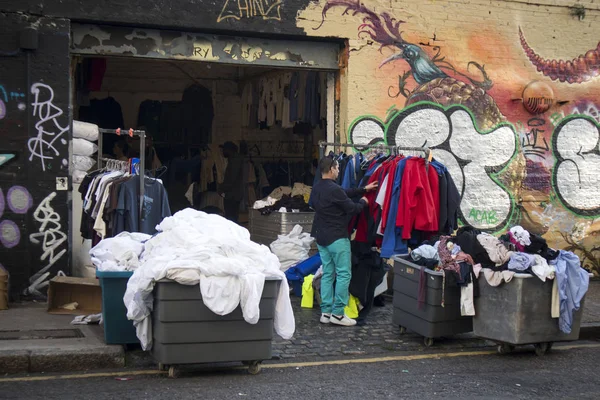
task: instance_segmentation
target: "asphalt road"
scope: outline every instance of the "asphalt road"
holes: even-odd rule
[[[185,399],[329,399],[445,399],[508,399],[557,398],[600,399],[600,383],[598,379],[598,361],[600,357],[600,343],[582,345],[580,341],[574,348],[565,349],[558,346],[545,356],[537,358],[531,350],[501,356],[489,353],[461,356],[452,353],[405,355],[392,361],[370,359],[366,362],[354,361],[346,365],[316,363],[312,366],[289,364],[285,368],[280,364],[271,364],[258,375],[252,376],[242,369],[213,370],[199,369],[184,371],[178,379],[170,379],[164,375],[143,375],[133,371],[110,372],[111,376],[101,377],[52,377],[41,375],[18,378],[22,381],[15,381],[13,377],[0,378],[0,399],[170,399],[174,400]],[[131,380],[117,380],[128,376]]]

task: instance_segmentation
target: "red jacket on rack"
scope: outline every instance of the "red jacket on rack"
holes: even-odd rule
[[[428,171],[426,171],[425,164],[425,159],[416,157],[407,160],[402,179],[402,184],[396,222],[396,227],[402,227],[402,238],[407,240],[411,238],[412,230],[415,229],[427,232],[437,232],[439,219],[438,215],[439,211],[439,179],[434,168],[430,166]]]

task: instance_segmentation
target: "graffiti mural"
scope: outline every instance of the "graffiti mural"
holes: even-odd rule
[[[360,145],[384,141],[391,145],[414,147],[425,146],[434,149],[435,158],[439,160],[448,168],[462,197],[461,208],[463,222],[485,229],[492,230],[499,229],[507,224],[515,210],[514,202],[509,192],[498,180],[498,174],[516,154],[517,147],[516,134],[513,127],[507,124],[501,125],[486,133],[480,133],[475,126],[472,116],[465,107],[457,106],[446,109],[436,104],[420,103],[409,107],[389,118],[387,125],[373,117],[358,118],[352,125],[350,131],[350,142]]]
[[[379,68],[391,63],[402,62],[408,64],[409,69],[400,76],[397,88],[392,87],[388,88],[388,96],[395,97],[401,95],[406,98],[406,106],[422,101],[428,101],[444,105],[463,105],[469,109],[475,117],[477,126],[484,130],[489,129],[505,120],[493,98],[486,93],[493,85],[486,72],[484,67],[475,61],[468,62],[468,67],[472,66],[480,71],[483,79],[479,81],[459,71],[441,55],[441,48],[437,46],[418,45],[405,41],[402,36],[401,25],[405,22],[395,18],[386,11],[378,15],[359,1],[347,0],[333,0],[327,2],[322,12],[322,25],[326,19],[327,13],[332,8],[341,7],[345,8],[344,14],[360,15],[363,19],[363,23],[359,28],[359,36],[367,36],[378,44],[381,48],[392,48],[396,51],[380,63]],[[411,75],[417,85],[413,90],[408,89],[408,79]],[[423,48],[430,47],[434,54],[430,56]]]
[[[600,247],[597,242],[600,229],[600,114],[600,87],[595,84],[600,73],[600,46],[570,61],[562,61],[562,56],[543,58],[532,49],[545,37],[527,26],[522,29],[509,23],[482,33],[480,23],[452,25],[459,30],[432,25],[423,10],[447,13],[443,6],[429,3],[421,9],[419,4],[405,10],[391,3],[392,11],[377,1],[329,0],[301,16],[314,24],[302,24],[307,32],[324,30],[329,37],[342,30],[350,37],[347,26],[354,26],[359,38],[350,44],[348,66],[351,106],[348,140],[357,145],[382,142],[404,146],[429,146],[435,157],[447,166],[462,196],[460,211],[460,221],[496,234],[517,223],[533,233],[543,235],[553,247],[577,252],[586,268],[600,272]],[[361,74],[374,76],[356,83]],[[361,102],[369,103],[370,107],[361,109]],[[446,21],[434,19],[438,24],[445,25]]]
[[[30,154],[29,162],[36,158],[40,160],[42,171],[45,171],[48,165],[46,161],[61,156],[56,146],[56,142],[60,140],[60,142],[63,146],[67,144],[67,133],[69,128],[68,124],[58,121],[63,114],[63,110],[58,107],[53,103],[54,99],[54,92],[51,87],[42,83],[37,83],[31,86],[31,92],[34,96],[32,115],[37,119],[35,126],[37,135],[28,140],[28,146]],[[61,162],[63,166],[69,165],[65,157]]]
[[[61,216],[52,208],[51,201],[56,197],[56,192],[52,192],[41,202],[33,213],[33,217],[39,225],[38,232],[31,234],[29,238],[31,242],[37,245],[41,245],[42,253],[40,261],[46,265],[34,275],[30,278],[30,282],[33,282],[48,271],[67,251],[67,235],[62,231]]]
[[[225,0],[223,7],[217,20],[218,23],[228,19],[240,20],[246,18],[260,17],[265,20],[281,20],[281,6],[283,2],[282,0]]]
[[[556,161],[553,178],[556,193],[566,208],[580,215],[589,216],[596,216],[600,214],[600,174],[598,174],[600,167],[600,127],[594,120],[580,117],[574,117],[563,120],[556,129],[553,138],[553,148]]]
[[[520,27],[519,34],[522,47],[532,64],[536,67],[537,71],[553,80],[558,80],[561,82],[567,82],[570,84],[587,82],[600,75],[600,41],[595,49],[590,50],[574,59],[569,61],[550,59],[544,59],[539,55],[529,46]]]
[[[7,192],[5,197],[4,192],[0,187],[0,242],[5,248],[9,249],[18,245],[21,240],[21,233],[17,224],[13,221],[8,219],[2,220],[7,206],[10,211],[15,214],[26,214],[32,206],[32,198],[28,190],[21,186],[12,186]]]

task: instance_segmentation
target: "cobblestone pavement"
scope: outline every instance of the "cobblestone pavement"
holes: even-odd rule
[[[386,303],[384,307],[374,307],[367,321],[367,325],[359,327],[344,327],[319,323],[320,311],[316,301],[314,309],[304,309],[300,307],[300,297],[291,296],[296,320],[296,332],[293,338],[289,340],[284,340],[275,334],[273,342],[273,353],[274,359],[297,359],[323,357],[329,358],[355,356],[374,356],[403,351],[415,352],[434,349],[445,351],[470,350],[494,346],[493,342],[480,339],[471,334],[464,334],[434,340],[433,348],[426,348],[422,336],[409,332],[401,335],[399,327],[392,324],[392,314],[393,310],[391,296],[386,296]],[[582,326],[600,325],[600,280],[590,281],[590,287],[586,296]]]
[[[409,331],[401,336],[399,327],[392,324],[392,297],[386,297],[386,303],[384,307],[374,307],[368,318],[366,326],[344,327],[319,323],[320,311],[316,303],[314,309],[304,309],[300,307],[300,298],[293,296],[292,300],[296,321],[296,332],[293,338],[285,341],[275,334],[273,342],[273,357],[281,359],[294,359],[324,357],[331,358],[353,356],[385,355],[391,352],[406,351],[422,351],[426,349],[422,337]],[[492,343],[478,339],[469,333],[448,338],[435,339],[433,346],[437,348],[441,347],[445,350],[450,349],[472,349],[481,348],[494,345]]]

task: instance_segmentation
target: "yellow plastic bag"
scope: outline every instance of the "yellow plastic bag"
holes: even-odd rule
[[[359,301],[355,296],[351,295],[350,294],[348,304],[345,308],[344,311],[346,316],[353,319],[357,318],[359,314],[359,306],[360,302]]]
[[[303,282],[302,289],[302,293],[301,308],[313,308],[314,298],[314,290],[312,285],[314,276],[312,274],[305,277]]]

